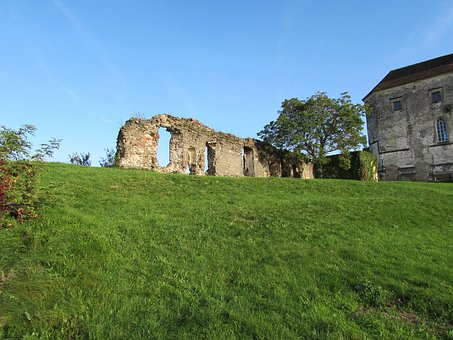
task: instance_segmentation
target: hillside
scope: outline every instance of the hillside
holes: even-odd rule
[[[159,174],[145,171],[82,167],[50,162],[43,172],[41,184],[49,193],[40,218],[17,228],[0,230],[0,338],[32,336],[39,338],[159,338],[259,338],[342,337],[351,338],[378,337],[453,338],[453,183],[417,183],[403,182],[369,183],[355,181],[209,177]]]

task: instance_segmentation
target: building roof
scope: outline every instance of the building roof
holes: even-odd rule
[[[391,71],[362,99],[365,99],[374,92],[410,83],[416,81],[451,72],[453,72],[453,54],[449,54],[444,56],[408,66]]]

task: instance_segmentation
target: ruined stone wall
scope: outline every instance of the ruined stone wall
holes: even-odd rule
[[[313,178],[313,165],[301,161],[289,163],[283,159],[280,153],[269,145],[260,141],[249,138],[243,139],[233,135],[215,131],[198,121],[193,119],[180,118],[165,114],[161,114],[148,119],[131,118],[120,130],[117,143],[118,166],[126,168],[135,168],[152,169],[159,172],[188,173],[199,175],[266,177],[291,177]],[[168,165],[159,164],[157,158],[157,151],[159,139],[159,128],[166,128],[171,134],[169,150],[170,161]]]
[[[372,108],[372,113],[367,119],[370,150],[378,156],[379,166],[378,172],[382,180],[433,180],[453,177],[453,145],[452,141],[453,131],[453,73],[422,80],[373,93],[366,101]],[[438,142],[436,123],[440,117],[446,121],[449,139],[447,142]],[[431,94],[436,91],[440,91],[442,99],[437,103],[432,103]],[[394,101],[401,101],[401,110],[394,110]]]

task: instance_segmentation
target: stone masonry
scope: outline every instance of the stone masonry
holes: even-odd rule
[[[117,142],[117,151],[118,163],[120,167],[149,169],[165,173],[188,173],[198,175],[229,176],[271,177],[290,177],[313,178],[313,165],[299,160],[289,159],[268,144],[252,138],[240,138],[231,134],[216,131],[194,119],[179,118],[166,114],[160,114],[149,119],[135,118],[130,118],[119,131]],[[157,151],[159,140],[159,128],[164,128],[171,134],[169,149],[169,165],[158,164]]]
[[[367,121],[370,150],[377,155],[379,163],[379,178],[385,180],[416,180],[423,181],[453,178],[453,145],[452,141],[453,127],[453,54],[398,69],[390,72],[363,100],[372,107],[371,114],[367,117]]]

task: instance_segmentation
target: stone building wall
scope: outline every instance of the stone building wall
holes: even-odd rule
[[[118,166],[126,168],[136,168],[151,169],[159,172],[170,173],[189,173],[199,175],[230,176],[269,177],[290,177],[313,178],[313,165],[302,161],[289,161],[284,158],[281,153],[267,144],[251,138],[240,138],[231,134],[216,131],[196,120],[180,118],[165,114],[161,114],[148,119],[131,118],[119,131],[117,142],[117,148]],[[157,151],[159,140],[159,128],[166,128],[170,135],[169,156],[170,160],[168,165],[159,164],[157,158]]]
[[[378,157],[379,163],[379,172],[381,179],[390,180],[435,180],[453,177],[453,72],[374,92],[366,98],[365,102],[371,106],[372,112],[367,118],[368,132],[370,148]],[[436,121],[443,119],[447,126],[449,141],[440,142],[437,133]],[[441,101],[436,103],[432,102],[432,92],[441,91]],[[394,101],[400,101],[401,109],[395,110]]]

